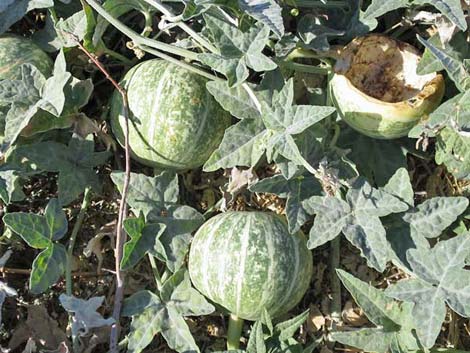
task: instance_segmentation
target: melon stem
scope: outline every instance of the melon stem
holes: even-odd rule
[[[227,350],[235,350],[239,349],[240,340],[244,321],[242,318],[240,318],[233,314],[231,314],[229,318],[228,330],[227,335]]]

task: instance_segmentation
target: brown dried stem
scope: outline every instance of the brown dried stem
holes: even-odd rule
[[[123,254],[123,249],[126,236],[123,230],[123,222],[127,214],[127,205],[126,201],[130,178],[130,159],[129,136],[129,108],[127,94],[125,90],[112,78],[105,68],[94,55],[92,55],[78,40],[77,42],[79,47],[105,76],[122,96],[123,112],[125,119],[125,127],[124,131],[125,141],[125,175],[117,222],[116,229],[115,262],[116,287],[114,299],[113,317],[115,321],[111,328],[110,341],[110,353],[118,353],[118,344],[120,327],[119,322],[124,293],[124,275],[121,270],[120,265]]]

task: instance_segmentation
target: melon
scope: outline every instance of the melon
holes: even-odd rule
[[[301,231],[291,236],[284,220],[280,216],[265,212],[226,212],[212,218],[202,225],[195,235],[190,250],[188,268],[193,285],[204,295],[238,318],[249,320],[258,320],[265,307],[271,317],[282,315],[295,306],[301,299],[309,286],[313,269],[311,252],[307,249],[305,237]]]
[[[160,59],[155,59],[142,62],[134,67],[126,74],[121,83],[127,91],[130,111],[129,132],[129,143],[132,157],[145,165],[162,169],[183,170],[195,168],[204,164],[221,142],[226,128],[230,125],[231,117],[215,100],[206,88],[207,79],[184,68]],[[124,127],[125,121],[121,95],[116,91],[112,97],[110,118],[113,131],[120,144],[124,145]]]
[[[417,49],[408,44],[383,35],[373,34],[356,38],[342,50],[339,60],[335,63],[335,72],[330,82],[331,96],[341,118],[354,129],[370,137],[382,139],[391,139],[406,136],[411,129],[422,119],[426,119],[428,115],[438,107],[444,95],[444,77],[436,72],[425,75],[418,75],[416,71],[421,55]]]
[[[44,76],[48,77],[52,73],[53,63],[49,56],[30,40],[22,37],[10,34],[5,34],[0,36],[0,80],[7,79],[21,79],[21,64],[33,64]]]

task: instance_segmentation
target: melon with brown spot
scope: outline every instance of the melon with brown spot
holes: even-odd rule
[[[0,36],[0,80],[9,79],[21,79],[21,64],[33,64],[41,73],[47,77],[51,74],[53,66],[53,62],[46,53],[39,48],[35,43],[28,39],[12,34],[5,34]]]
[[[158,168],[178,170],[192,169],[203,165],[220,143],[225,130],[230,124],[230,114],[224,110],[215,100],[206,88],[207,79],[177,65],[158,59],[143,62],[131,69],[125,76],[121,83],[127,91],[130,111],[129,134],[130,147],[133,158],[146,165]],[[111,122],[113,130],[120,144],[124,146],[124,127],[125,121],[121,95],[116,91],[112,97],[111,110]]]

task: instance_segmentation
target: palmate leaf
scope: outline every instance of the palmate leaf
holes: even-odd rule
[[[411,279],[401,280],[387,289],[386,293],[392,297],[409,302],[414,303],[412,314],[419,338],[423,345],[428,348],[433,346],[440,332],[446,313],[446,303],[456,312],[460,315],[466,317],[470,317],[470,272],[462,268],[466,265],[465,261],[470,251],[470,234],[466,233],[445,241],[441,241],[431,249],[412,249],[407,252],[407,258],[414,275]]]
[[[84,191],[86,187],[92,187],[95,191],[100,192],[101,186],[98,176],[95,171],[94,167],[101,165],[109,158],[110,152],[94,152],[94,142],[91,134],[85,140],[77,136],[73,136],[67,146],[57,142],[51,141],[42,142],[21,146],[15,149],[11,155],[12,160],[39,170],[59,173],[58,182],[59,199],[63,205],[68,204],[74,200]]]
[[[332,333],[332,338],[340,343],[358,348],[367,352],[377,352],[379,353],[405,351],[414,351],[420,349],[420,345],[412,330],[416,329],[413,324],[412,307],[409,303],[399,303],[386,296],[384,292],[373,287],[342,270],[337,269],[337,273],[343,284],[351,294],[355,301],[363,310],[367,318],[378,328],[366,328],[347,331],[338,331]],[[397,350],[398,346],[402,349]]]
[[[266,151],[268,162],[275,161],[280,161],[281,157],[296,164],[312,170],[309,162],[305,159],[303,146],[299,147],[295,139],[302,133],[331,114],[336,110],[332,107],[303,105],[298,106],[292,105],[294,96],[293,80],[289,80],[280,91],[275,90],[271,92],[259,91],[254,93],[262,105],[261,112],[255,113],[258,109],[251,103],[239,104],[240,101],[252,100],[243,88],[226,89],[218,84],[209,85],[216,98],[222,105],[236,116],[243,119],[238,123],[228,128],[219,147],[211,156],[204,166],[204,171],[212,171],[222,168],[229,168],[237,166],[253,167],[261,158]],[[224,93],[217,92],[223,88]]]
[[[282,9],[275,0],[239,0],[238,2],[241,10],[244,11],[257,20],[265,25],[270,28],[273,33],[279,38],[283,37],[285,31],[282,14]]]
[[[150,253],[166,264],[168,269],[173,272],[177,271],[182,265],[190,243],[191,233],[204,222],[204,218],[201,214],[191,207],[178,204],[178,195],[179,191],[178,178],[176,174],[172,172],[164,172],[154,177],[149,177],[143,174],[131,173],[131,183],[128,190],[127,202],[130,206],[135,215],[142,213],[148,226],[155,228],[165,228],[158,239],[161,244],[155,243],[159,250],[152,251]],[[113,172],[111,178],[121,192],[124,180],[124,172]],[[143,229],[140,221],[140,228]],[[146,238],[141,240],[150,239]]]
[[[440,61],[442,65],[456,85],[457,88],[462,92],[466,91],[470,86],[470,74],[462,61],[460,61],[449,54],[444,50],[435,45],[419,36],[418,35],[418,39],[425,47],[431,53]]]
[[[391,11],[402,8],[409,7],[413,5],[419,6],[422,5],[432,5],[463,31],[467,30],[467,25],[463,11],[459,0],[373,0],[369,6],[363,14],[361,14],[361,21],[369,26],[369,30],[373,30],[377,25],[377,18]]]
[[[438,33],[437,33],[428,39],[428,43],[442,50],[445,50],[446,54],[461,62],[470,55],[470,46],[466,39],[465,32],[459,32],[454,34],[451,40],[444,46]],[[425,49],[422,58],[418,64],[417,71],[418,75],[424,75],[433,73],[444,70],[445,68],[440,60],[434,55],[433,55],[429,49]]]
[[[155,223],[151,224],[145,224],[145,220],[142,213],[138,218],[129,218],[124,221],[124,227],[127,233],[132,238],[125,243],[123,255],[121,262],[121,267],[123,270],[127,270],[133,267],[148,253],[154,255],[158,253],[166,253],[159,239],[162,234],[165,230],[166,226],[162,224]]]
[[[93,297],[87,300],[85,300],[71,296],[61,294],[59,298],[61,304],[66,311],[73,314],[72,325],[72,337],[85,336],[89,334],[90,329],[95,328],[112,325],[115,321],[113,318],[104,319],[101,314],[96,311],[102,304],[105,298],[103,296],[99,297]]]
[[[137,353],[142,352],[151,342],[156,334],[161,333],[170,347],[178,352],[200,352],[183,317],[206,315],[214,311],[214,307],[210,304],[206,300],[201,294],[191,287],[189,275],[186,269],[181,269],[165,282],[160,292],[160,296],[146,290],[138,292],[125,300],[122,315],[132,317],[131,330],[128,336],[128,352]]]
[[[18,212],[8,213],[3,217],[3,221],[8,228],[22,237],[23,240],[31,247],[42,250],[34,260],[30,277],[30,291],[36,294],[46,291],[51,285],[55,283],[64,272],[66,261],[66,251],[64,246],[56,242],[64,237],[68,228],[67,220],[60,203],[57,199],[51,199],[46,207],[44,215],[38,215],[30,213]]]
[[[450,172],[458,179],[470,180],[470,135],[465,134],[446,127],[441,131],[436,140],[436,152],[435,157],[436,163],[445,165]]]
[[[21,67],[22,80],[3,80],[0,84],[0,104],[9,104],[10,108],[4,117],[5,123],[4,137],[2,143],[2,150],[5,151],[16,141],[20,134],[38,112],[47,113],[51,114],[52,119],[61,115],[65,105],[66,97],[65,99],[64,89],[71,76],[66,70],[65,56],[61,50],[55,61],[53,75],[46,80],[44,76],[33,66],[29,64],[23,64]]]
[[[387,241],[385,228],[379,219],[392,213],[398,213],[406,211],[409,206],[398,198],[383,191],[372,188],[364,179],[359,179],[349,190],[346,196],[346,201],[330,196],[323,197],[314,196],[304,201],[303,206],[308,213],[316,215],[314,224],[310,231],[308,245],[310,249],[317,247],[333,239],[342,232],[349,241],[361,251],[361,255],[366,258],[369,265],[382,272],[384,270],[389,257],[390,247]]]
[[[275,156],[280,155],[299,164],[311,169],[308,163],[303,157],[297,145],[294,140],[294,136],[303,132],[310,127],[332,114],[335,110],[333,107],[323,106],[292,105],[294,95],[293,78],[286,83],[281,91],[273,95],[273,100],[271,106],[263,102],[262,119],[269,133],[266,145],[266,152],[268,161],[274,160]]]
[[[389,216],[383,219],[383,223],[387,231],[387,239],[391,247],[390,258],[393,262],[407,272],[411,271],[407,258],[407,252],[412,249],[429,249],[429,244],[426,238],[435,238],[441,235],[443,231],[456,221],[459,216],[467,209],[469,202],[467,198],[463,197],[437,197],[429,199],[417,206],[414,205],[414,194],[411,183],[410,178],[406,169],[400,168],[382,190],[397,197],[408,204],[409,208],[406,212]]]
[[[244,119],[226,130],[222,141],[218,148],[210,157],[204,165],[203,170],[207,172],[215,171],[220,168],[230,168],[238,166],[243,166],[250,167],[255,166],[260,159],[264,155],[267,135],[267,131],[263,123],[260,119]]]
[[[271,193],[286,199],[286,215],[288,223],[289,231],[293,233],[297,232],[300,228],[308,220],[309,216],[302,204],[303,201],[314,195],[319,195],[321,192],[321,187],[317,180],[312,176],[299,176],[286,180],[284,176],[280,175],[275,175],[275,176],[264,179],[250,186],[250,191],[254,192]]]
[[[236,27],[213,16],[203,14],[207,28],[220,52],[216,54],[210,53],[199,54],[198,58],[200,61],[226,76],[231,87],[241,84],[248,78],[249,72],[248,67],[258,72],[274,70],[277,66],[273,61],[262,53],[269,39],[269,27],[256,25],[251,28],[248,32],[243,32]]]

